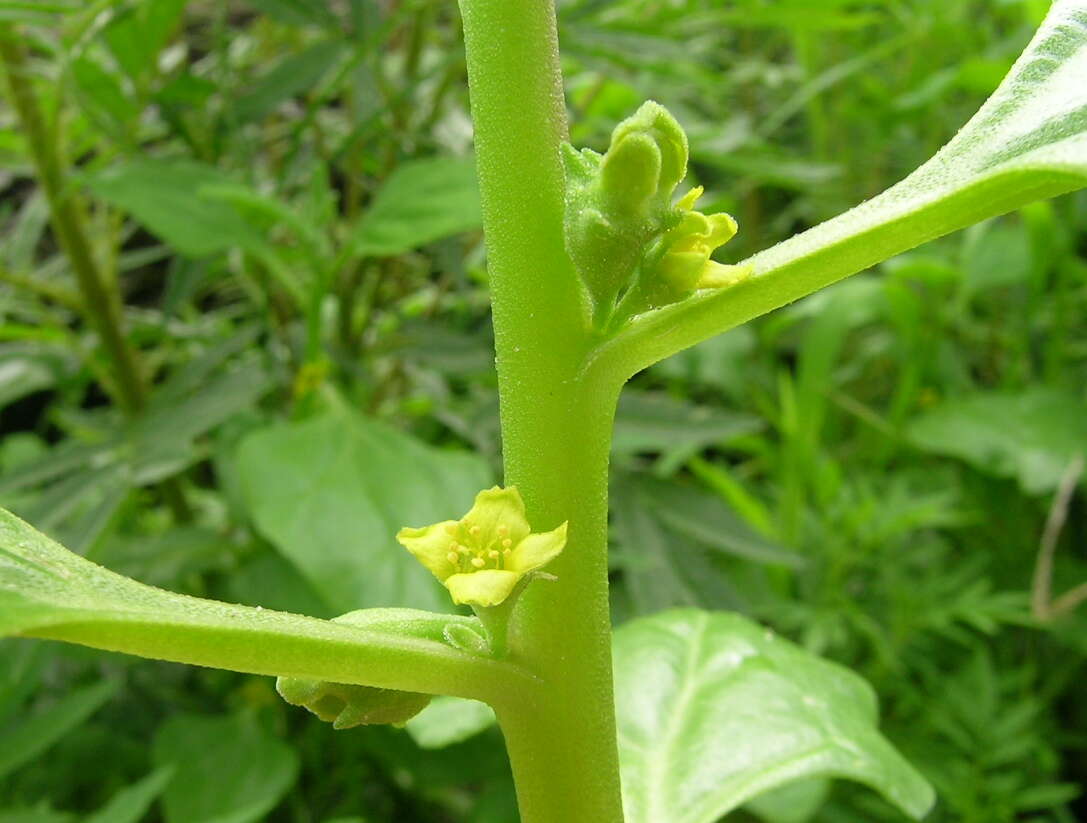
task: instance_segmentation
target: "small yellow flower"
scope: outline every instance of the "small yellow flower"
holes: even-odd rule
[[[729,241],[737,232],[737,222],[725,212],[707,215],[692,209],[703,192],[702,186],[691,189],[675,206],[682,214],[679,225],[670,232],[670,245],[657,267],[657,273],[667,286],[668,292],[677,297],[698,289],[721,288],[737,283],[749,276],[753,270],[748,266],[731,266],[718,263],[710,259],[712,252]]]
[[[456,603],[487,607],[495,606],[506,600],[523,577],[547,564],[562,551],[566,543],[567,527],[566,522],[550,532],[533,533],[526,518],[524,503],[516,487],[503,488],[496,486],[478,494],[471,510],[461,520],[450,520],[420,528],[402,528],[396,539],[445,585]]]

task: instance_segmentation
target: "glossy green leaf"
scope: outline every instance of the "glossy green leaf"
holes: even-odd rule
[[[260,238],[229,203],[199,196],[201,188],[230,184],[230,180],[215,168],[194,161],[142,158],[126,160],[88,178],[87,183],[96,194],[131,215],[134,219],[181,253],[193,257],[203,257],[234,247],[250,247],[260,245]]]
[[[299,768],[298,756],[293,749],[261,728],[251,716],[209,717],[190,715],[176,715],[169,718],[158,731],[153,748],[155,762],[161,767],[172,767],[176,773],[162,799],[166,823],[252,823],[263,818],[278,802],[296,780]]]
[[[483,222],[473,159],[442,156],[400,164],[384,184],[356,226],[354,240],[358,254],[381,256],[397,255],[450,235],[479,228]]]
[[[55,639],[149,657],[258,674],[279,675],[484,699],[491,671],[519,677],[527,676],[510,664],[482,660],[451,647],[444,640],[444,629],[453,623],[479,628],[476,619],[404,609],[375,609],[357,615],[350,625],[252,607],[238,606],[171,593],[125,578],[71,553],[8,512],[0,509],[0,635],[20,635]]]
[[[909,815],[919,819],[933,803],[932,789],[878,732],[876,699],[868,684],[847,669],[818,658],[738,615],[677,609],[627,624],[616,631],[614,645],[616,698],[624,808],[628,823],[711,823],[759,793],[794,780],[817,777],[844,777],[868,784]]]
[[[83,823],[136,823],[142,819],[151,805],[161,794],[174,776],[174,768],[168,766],[156,770],[141,780],[116,792],[107,804],[85,819]]]
[[[257,527],[298,567],[336,613],[378,606],[401,605],[439,610],[451,610],[450,599],[431,574],[395,541],[395,534],[402,526],[421,526],[461,516],[470,508],[476,492],[493,484],[489,471],[480,459],[467,453],[438,450],[384,424],[345,412],[326,415],[302,422],[277,424],[250,434],[239,447],[237,465],[248,506]]]
[[[949,144],[910,176],[878,196],[833,219],[749,258],[756,275],[727,290],[702,293],[691,299],[645,314],[601,347],[597,355],[600,367],[628,375],[666,356],[808,294],[928,240],[1035,201],[1087,186],[1087,88],[1081,80],[1087,73],[1087,1],[1057,0],[1040,29],[998,89]]]
[[[116,684],[111,681],[102,681],[73,691],[53,704],[40,708],[14,725],[6,728],[0,734],[0,777],[37,757],[92,714],[116,692]]]
[[[1017,479],[1023,490],[1030,494],[1043,494],[1055,489],[1071,461],[1078,455],[1087,455],[1087,398],[1055,389],[1036,388],[1019,394],[987,392],[949,400],[916,419],[909,428],[909,439],[920,449],[962,459],[984,472]]]

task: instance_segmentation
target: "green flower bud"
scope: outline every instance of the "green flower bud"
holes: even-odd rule
[[[688,142],[682,127],[664,107],[653,101],[647,101],[631,116],[617,125],[611,136],[611,146],[616,147],[624,143],[633,135],[641,135],[653,142],[660,152],[660,162],[657,180],[656,192],[664,202],[669,201],[675,188],[686,174],[688,155]]]
[[[709,256],[736,233],[736,222],[727,214],[705,215],[692,209],[703,189],[694,188],[673,205],[673,191],[686,174],[688,147],[686,136],[672,114],[651,100],[614,128],[609,149],[604,155],[563,145],[562,155],[566,178],[565,238],[567,251],[592,301],[594,323],[605,334],[638,313],[682,300],[698,289],[722,288],[740,281],[750,271],[714,263]]]
[[[650,135],[642,132],[631,132],[613,142],[604,158],[601,170],[601,187],[608,200],[608,205],[617,213],[627,215],[643,214],[649,202],[658,192],[662,165],[662,151]]]

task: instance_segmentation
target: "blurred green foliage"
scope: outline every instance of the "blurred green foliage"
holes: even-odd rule
[[[391,544],[397,527],[453,514],[499,473],[497,402],[462,47],[455,4],[433,0],[56,0],[0,0],[0,19],[22,26],[34,88],[56,137],[66,190],[83,201],[95,263],[124,295],[124,322],[151,394],[141,415],[122,415],[112,365],[90,330],[70,259],[59,249],[25,136],[6,104],[0,116],[0,503],[97,563],[176,591],[323,616],[378,604],[433,606],[434,589]],[[1036,620],[1029,599],[1048,517],[1053,523],[1053,598],[1087,582],[1085,485],[1067,470],[1087,446],[1087,198],[1081,192],[948,237],[648,369],[624,394],[616,429],[613,494],[613,593],[617,623],[675,605],[737,610],[864,674],[880,695],[886,732],[940,791],[932,821],[1070,823],[1087,815],[1086,607]],[[693,181],[707,187],[704,209],[735,213],[742,229],[727,251],[730,262],[830,216],[896,182],[949,138],[1000,80],[1046,11],[1045,0],[931,3],[924,0],[568,0],[558,5],[573,143],[603,150],[611,127],[649,97],[673,110],[691,135]],[[0,822],[333,823],[393,821],[507,823],[517,817],[501,740],[487,712],[437,701],[405,729],[368,728],[339,733],[277,699],[271,680],[143,661],[30,641],[4,641],[0,655]],[[732,817],[776,822],[900,821],[899,814],[859,785],[792,786]]]

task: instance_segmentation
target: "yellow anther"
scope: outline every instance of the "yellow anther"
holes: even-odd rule
[[[482,558],[478,557],[471,558],[471,563],[474,567],[478,569],[484,567],[485,562]]]
[[[506,548],[503,552],[504,557],[508,558],[512,555],[512,550],[508,548]]]
[[[504,524],[497,525],[497,534],[501,537],[506,537],[509,532],[508,526]]]
[[[492,560],[496,560],[500,557],[500,553],[496,550],[492,550],[488,552],[488,557]]]
[[[474,537],[479,535],[481,531],[480,526],[476,525],[472,525],[469,530],[469,534]]]
[[[454,551],[450,551],[447,555],[447,560],[452,564],[457,564],[459,560],[459,555]]]
[[[502,540],[502,544],[503,548],[509,550],[512,546],[512,540],[508,538]]]
[[[462,545],[458,545],[455,550],[462,555],[468,555],[470,552],[467,547]]]

